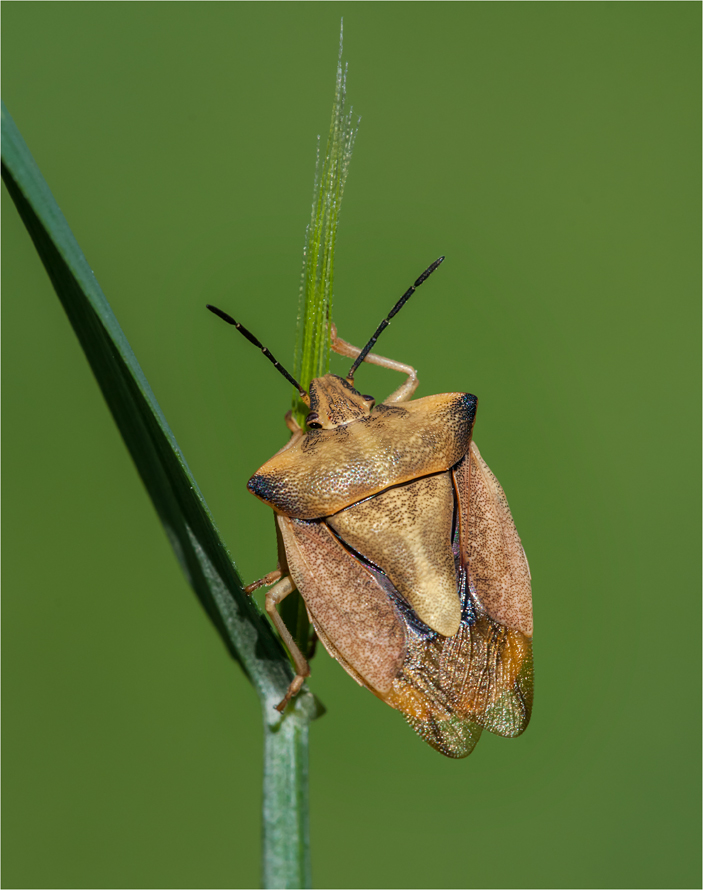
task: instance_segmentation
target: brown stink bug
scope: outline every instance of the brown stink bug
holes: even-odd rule
[[[532,611],[529,567],[503,491],[472,441],[477,398],[464,392],[411,398],[419,383],[414,368],[370,352],[380,333],[413,293],[442,262],[441,257],[414,282],[361,350],[338,338],[332,327],[331,349],[355,361],[345,379],[331,374],[312,380],[308,394],[256,339],[222,310],[207,307],[237,328],[297,387],[309,408],[304,431],[287,415],[292,437],[248,482],[248,489],[275,511],[279,568],[246,589],[275,584],[266,596],[266,609],[291,654],[297,673],[279,710],[297,693],[310,672],[307,662],[275,607],[296,588],[301,593],[315,631],[327,650],[355,680],[401,713],[424,740],[447,756],[458,758],[470,754],[484,728],[505,737],[519,736],[529,721],[532,702]],[[380,404],[354,387],[354,375],[363,360],[408,375],[404,383]]]

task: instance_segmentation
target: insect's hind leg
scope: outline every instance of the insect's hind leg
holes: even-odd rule
[[[281,702],[276,706],[276,710],[282,712],[288,703],[300,690],[305,680],[310,674],[309,664],[301,652],[277,610],[277,605],[294,590],[295,586],[290,576],[286,575],[272,589],[267,592],[265,600],[265,607],[268,614],[284,642],[293,660],[296,671],[296,675]]]
[[[408,365],[371,352],[366,355],[364,361],[392,370],[407,374],[407,380],[384,400],[382,404],[389,404],[406,401],[410,399],[419,385],[416,369]],[[337,336],[336,326],[331,324],[331,349],[338,354],[355,360],[360,354],[361,350]]]

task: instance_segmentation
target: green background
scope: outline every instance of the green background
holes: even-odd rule
[[[290,389],[254,350],[203,309],[211,301],[240,317],[284,363],[292,364],[301,252],[311,197],[316,133],[327,134],[341,14],[352,104],[363,117],[346,191],[339,238],[334,316],[343,337],[360,344],[419,272],[442,252],[448,259],[384,334],[381,352],[417,366],[423,394],[464,389],[480,396],[475,440],[506,490],[531,564],[534,584],[536,695],[532,724],[518,741],[484,735],[470,759],[453,763],[420,742],[397,714],[359,687],[323,651],[313,662],[312,688],[330,709],[311,729],[311,822],[314,882],[318,887],[699,887],[699,375],[699,3],[164,3],[11,3],[3,8],[3,96],[126,332],[247,582],[275,567],[271,512],[246,492],[246,479],[285,441]],[[220,641],[184,580],[32,245],[3,188],[4,442],[4,887],[249,887],[258,881],[262,721],[254,693]],[[366,366],[356,379],[379,398],[398,385],[398,376]]]

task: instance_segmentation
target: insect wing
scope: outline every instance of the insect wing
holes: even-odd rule
[[[321,641],[330,654],[339,661],[349,674],[381,698],[390,690],[405,658],[406,637],[402,619],[385,589],[373,574],[339,542],[324,522],[299,521],[278,514],[277,519],[283,541],[289,571],[306,604],[310,618]]]
[[[422,623],[387,578],[348,550],[332,533],[325,523],[291,519],[278,514],[277,521],[285,551],[288,570],[305,601],[310,618],[323,645],[354,679],[403,714],[418,734],[433,747],[450,757],[463,757],[469,754],[480,737],[482,727],[458,711],[456,691],[442,657],[447,640]],[[474,673],[481,669],[474,659]]]
[[[530,717],[533,696],[532,637],[533,626],[530,576],[528,564],[503,490],[472,442],[469,452],[454,471],[459,519],[457,531],[459,558],[466,575],[467,603],[474,603],[475,621],[463,621],[460,633],[445,645],[447,670],[459,674],[453,685],[472,690],[470,695],[462,694],[460,707],[485,728],[505,736],[517,735],[525,729]],[[479,674],[470,679],[474,664],[482,665]],[[470,666],[465,678],[459,667],[463,662]],[[462,651],[471,652],[470,659],[461,658]]]
[[[386,701],[404,713],[409,723],[424,740],[449,757],[460,758],[468,755],[478,740],[482,727],[500,735],[512,737],[520,734],[528,723],[531,704],[531,688],[532,668],[530,644],[522,634],[500,626],[477,607],[474,593],[463,580],[462,594],[463,616],[459,631],[452,638],[439,635],[424,636],[410,627],[406,659]]]
[[[479,601],[488,614],[501,625],[520,631],[530,639],[533,631],[530,573],[528,563],[503,490],[481,456],[477,446],[472,441],[469,453],[454,470],[459,506],[460,539],[461,557],[473,580]]]
[[[445,755],[457,758],[469,755],[484,729],[509,738],[519,735],[529,723],[533,699],[532,616],[529,567],[503,491],[472,442],[469,452],[453,470],[456,489],[457,522],[454,542],[462,617],[458,633],[448,637],[424,632],[407,622],[406,631],[408,636],[406,658],[386,701],[403,712],[420,737]]]

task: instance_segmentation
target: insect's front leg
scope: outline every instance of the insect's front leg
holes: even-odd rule
[[[407,374],[407,379],[403,384],[383,401],[383,404],[391,404],[405,401],[410,399],[419,385],[416,369],[408,365],[371,352],[366,355],[364,361],[392,370]],[[337,336],[336,326],[331,324],[331,349],[339,355],[354,359],[360,355],[361,350]]]
[[[284,417],[285,424],[292,434],[290,438],[276,454],[280,454],[295,445],[304,434],[303,430],[293,416],[292,411],[288,411]]]
[[[296,440],[302,436],[303,431],[290,409],[285,415],[284,420],[287,427],[293,435]]]
[[[282,712],[291,698],[297,694],[301,688],[306,677],[310,675],[309,664],[302,654],[276,608],[285,597],[295,590],[295,586],[290,576],[286,575],[266,594],[265,607],[267,612],[289,651],[294,663],[296,674],[281,702],[276,706],[276,710]]]

